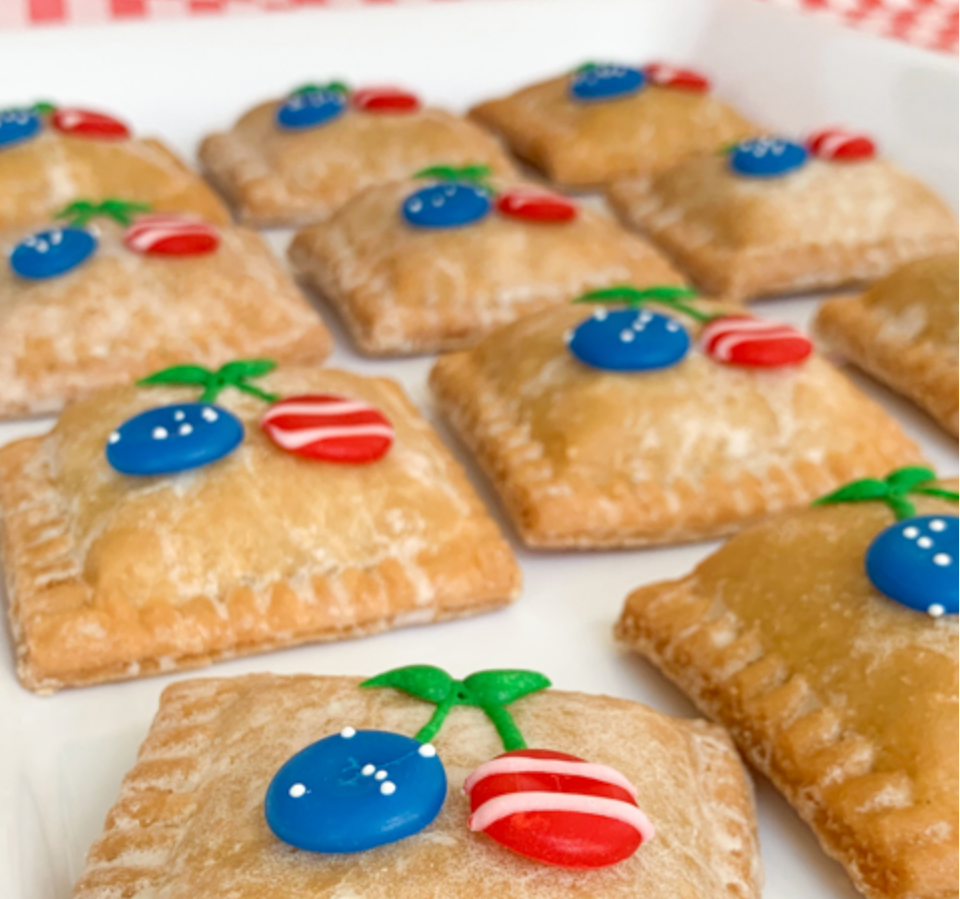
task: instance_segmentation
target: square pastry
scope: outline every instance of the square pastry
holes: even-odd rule
[[[358,195],[325,222],[305,229],[294,239],[289,252],[294,268],[337,308],[364,354],[397,355],[466,347],[495,328],[543,308],[568,302],[584,291],[629,281],[640,284],[682,283],[682,278],[647,243],[623,230],[606,215],[529,184],[487,178],[481,170],[443,167],[427,170],[421,178],[371,188]]]
[[[858,298],[840,297],[827,301],[820,307],[814,325],[815,331],[825,344],[895,390],[905,395],[925,409],[947,430],[957,437],[958,430],[958,252],[954,252],[910,263],[874,285]]]
[[[841,482],[919,460],[919,450],[881,408],[857,391],[832,365],[811,354],[810,340],[792,328],[739,315],[716,303],[682,298],[682,290],[622,288],[588,294],[582,299],[605,303],[627,302],[627,308],[600,308],[593,314],[578,305],[551,309],[506,326],[469,351],[441,358],[430,378],[441,409],[492,480],[525,543],[533,547],[586,549],[675,543],[720,536],[777,511],[805,503]]]
[[[26,687],[39,692],[194,667],[225,658],[309,642],[340,639],[489,610],[518,596],[521,575],[511,552],[453,458],[395,382],[321,369],[287,369],[261,377],[274,366],[265,359],[230,363],[214,373],[197,365],[180,365],[151,376],[139,387],[115,388],[68,407],[51,433],[0,448],[0,515],[3,553],[18,674]]]
[[[957,896],[958,845],[958,528],[956,484],[936,483],[932,471],[906,468],[885,479],[851,484],[819,504],[763,523],[735,537],[682,580],[644,586],[629,597],[617,628],[618,637],[659,666],[702,710],[727,727],[749,761],[770,778],[814,830],[826,852],[843,863],[857,888],[870,899],[946,899]]]
[[[586,64],[575,71],[529,86],[507,97],[482,103],[472,109],[470,115],[502,136],[517,156],[533,165],[559,184],[582,188],[603,185],[620,178],[651,175],[693,154],[718,148],[758,133],[760,129],[710,93],[710,82],[696,72],[656,63],[640,68],[608,64]]]
[[[73,892],[73,899],[193,899],[223,895],[239,899],[462,899],[720,899],[760,899],[761,877],[751,787],[729,738],[721,729],[701,721],[672,719],[631,701],[554,690],[525,696],[546,680],[533,672],[480,672],[457,682],[438,669],[412,665],[361,684],[353,678],[261,675],[180,682],[164,691],[159,712]],[[463,696],[484,696],[484,705],[463,705],[430,711],[452,687]],[[399,689],[370,689],[393,681]]]
[[[43,222],[66,204],[82,196],[98,201],[119,195],[151,204],[159,212],[193,212],[215,223],[224,225],[231,220],[228,211],[210,187],[159,141],[149,138],[135,138],[126,124],[105,114],[72,108],[56,108],[48,104],[0,111],[0,230]]]
[[[64,404],[101,388],[124,384],[155,369],[188,360],[216,366],[239,356],[265,356],[304,364],[321,362],[331,351],[332,341],[324,325],[257,234],[232,226],[216,227],[197,217],[144,212],[144,205],[109,199],[103,203],[76,201],[55,222],[28,232],[18,229],[0,234],[0,418],[60,411]]]
[[[745,141],[720,153],[705,153],[652,176],[627,179],[610,186],[609,199],[624,221],[654,240],[703,290],[725,298],[740,300],[807,290],[821,290],[876,280],[913,259],[956,250],[958,235],[956,221],[948,206],[926,186],[888,161],[876,158],[875,146],[868,138],[830,129],[813,135],[804,144],[773,136]]]
[[[210,134],[200,146],[200,159],[215,184],[231,202],[243,222],[260,227],[300,225],[323,220],[365,187],[406,177],[421,168],[442,163],[489,165],[500,174],[509,175],[514,169],[498,143],[475,124],[438,108],[423,108],[415,95],[393,88],[349,90],[339,82],[325,85],[305,85],[283,98],[262,103],[243,115],[230,132]]]

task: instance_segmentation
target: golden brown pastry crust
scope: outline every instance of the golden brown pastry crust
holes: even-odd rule
[[[760,179],[738,176],[730,170],[726,155],[714,153],[692,158],[656,176],[622,180],[609,187],[608,198],[623,220],[651,238],[705,291],[727,299],[740,300],[805,290],[829,289],[876,280],[913,259],[956,250],[957,226],[951,210],[927,187],[886,160],[842,163],[812,159],[799,170],[781,178]]]
[[[578,362],[565,347],[564,333],[591,314],[581,306],[539,312],[497,332],[470,351],[443,357],[432,370],[431,383],[441,408],[493,482],[525,543],[533,547],[586,549],[675,543],[724,535],[775,512],[805,503],[847,481],[920,461],[920,452],[885,412],[859,392],[833,367],[816,356],[796,368],[763,371],[715,363],[694,349],[680,365],[655,372],[622,374],[592,369]],[[723,307],[703,302],[699,308],[715,311]]]
[[[958,436],[958,272],[958,252],[943,255],[910,263],[876,284],[858,298],[840,297],[827,301],[820,307],[814,325],[816,333],[828,346],[925,409],[949,432]]]
[[[16,442],[0,449],[0,517],[4,564],[18,672],[24,686],[40,692],[203,665],[219,659],[314,641],[344,639],[396,627],[486,611],[517,597],[521,575],[510,550],[451,455],[394,382],[323,369],[289,369],[257,381],[266,389],[284,396],[329,392],[367,400],[384,412],[396,429],[396,442],[383,460],[365,466],[306,461],[276,448],[258,426],[266,404],[230,389],[216,401],[239,416],[247,432],[241,447],[221,461],[174,477],[138,478],[118,474],[106,463],[104,450],[109,433],[129,417],[151,407],[196,398],[196,392],[179,388],[119,388],[68,408],[50,435]]]
[[[277,103],[271,100],[248,111],[230,131],[207,136],[199,147],[200,160],[219,190],[228,198],[243,223],[258,227],[299,226],[324,220],[359,191],[372,185],[404,178],[423,168],[436,165],[488,164],[497,174],[512,175],[513,166],[495,140],[473,123],[439,109],[427,109],[404,115],[375,115],[349,110],[328,125],[295,133],[278,129],[273,122]]]
[[[659,832],[631,858],[612,868],[577,872],[534,863],[467,829],[469,804],[461,788],[467,774],[503,750],[493,729],[477,708],[455,708],[434,743],[446,768],[450,788],[443,812],[425,831],[398,843],[351,856],[307,854],[284,845],[269,832],[262,813],[262,799],[272,774],[294,753],[344,727],[383,729],[413,735],[426,721],[431,710],[421,702],[390,690],[359,690],[355,678],[250,676],[244,678],[184,681],[165,690],[156,719],[74,891],[72,899],[192,899],[228,895],[237,899],[333,899],[347,895],[372,899],[740,899],[759,899],[761,882],[751,792],[743,768],[724,731],[704,722],[672,719],[628,700],[552,691],[518,701],[510,708],[530,744],[566,752],[620,769],[638,788],[638,801]]]
[[[619,638],[654,662],[708,714],[727,727],[750,762],[771,779],[815,831],[825,850],[845,865],[857,888],[871,899],[952,899],[958,894],[957,617],[935,619],[903,607],[875,591],[865,575],[862,556],[875,535],[894,521],[883,504],[863,503],[807,509],[760,525],[733,538],[685,579],[642,587],[629,597],[616,630]],[[956,514],[956,505],[920,497],[918,514]]]
[[[679,89],[648,86],[635,95],[607,102],[577,103],[568,98],[568,74],[527,87],[505,98],[485,102],[471,109],[470,116],[503,136],[515,154],[545,172],[554,182],[573,187],[601,186],[619,178],[654,174],[688,156],[703,151],[713,151],[725,145],[760,133],[760,129],[716,97]]]
[[[98,140],[65,135],[46,129],[39,137],[0,152],[0,230],[44,222],[70,202],[80,198],[95,201],[116,198],[149,203],[156,212],[194,212],[216,224],[229,224],[229,212],[208,185],[165,146],[155,139]]]
[[[35,281],[20,278],[6,265],[0,265],[0,418],[58,412],[69,401],[84,397],[102,388],[128,384],[136,378],[176,363],[191,362],[216,367],[236,358],[265,357],[288,363],[320,363],[332,351],[332,340],[326,328],[258,235],[243,228],[220,228],[221,244],[215,252],[200,256],[176,258],[144,255],[126,249],[122,229],[111,223],[97,220],[99,246],[93,258],[65,276]],[[23,232],[0,233],[0,255],[4,257],[24,236]]]
[[[643,286],[684,283],[681,276],[645,242],[628,234],[602,213],[583,207],[572,222],[545,224],[519,220],[495,212],[472,226],[453,229],[421,229],[405,224],[400,212],[402,201],[424,183],[408,180],[368,189],[357,196],[325,222],[301,231],[290,246],[290,259],[297,272],[335,305],[362,351],[370,355],[397,355],[463,348],[496,328],[531,312],[570,301],[587,290],[628,282]],[[499,192],[519,185],[500,181],[494,185]]]

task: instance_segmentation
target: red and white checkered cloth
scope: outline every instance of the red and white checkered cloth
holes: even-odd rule
[[[0,27],[100,22],[105,21],[162,18],[199,14],[234,13],[292,9],[313,6],[388,3],[400,3],[408,0],[0,0]],[[895,37],[925,48],[956,53],[958,46],[958,0],[770,0],[777,3],[824,16],[886,36]]]

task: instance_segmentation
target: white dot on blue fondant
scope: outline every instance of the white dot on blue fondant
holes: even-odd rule
[[[593,318],[598,321],[602,321],[606,320],[608,314],[606,309],[598,309],[593,313]]]
[[[436,756],[436,748],[431,744],[423,744],[418,751],[419,755],[425,758],[432,758]]]
[[[941,532],[945,530],[947,526],[946,522],[940,519],[935,519],[929,522],[929,530],[936,532]]]
[[[416,213],[422,211],[423,207],[423,203],[419,200],[412,200],[408,205],[409,211]]]
[[[291,786],[288,792],[292,798],[302,798],[307,792],[306,786],[300,783],[296,783]]]
[[[920,537],[917,541],[917,547],[924,549],[928,549],[932,548],[933,544],[933,540],[928,537]]]
[[[206,408],[202,411],[201,416],[205,421],[209,422],[213,422],[218,419],[218,415],[216,411],[210,408]]]
[[[181,425],[178,432],[181,436],[186,436],[190,435],[193,431],[192,425],[186,423]]]
[[[384,781],[388,776],[388,771],[380,769],[375,774],[375,779],[378,781]]]
[[[166,428],[161,427],[157,427],[153,429],[152,434],[153,439],[158,440],[162,440],[168,438],[168,432]]]
[[[904,528],[902,532],[904,537],[908,539],[916,539],[920,533],[918,528],[911,526]]]
[[[633,331],[628,329],[626,329],[620,332],[620,340],[627,343],[632,342],[635,338]]]
[[[179,410],[174,413],[174,420],[179,422],[185,420],[185,411]]]
[[[946,553],[938,553],[933,556],[933,563],[942,567],[950,565],[953,561],[951,556]]]
[[[396,785],[389,781],[386,781],[381,785],[380,790],[381,794],[387,796],[393,795],[396,791]]]
[[[445,200],[443,196],[436,196],[431,199],[431,204],[436,207],[441,207],[445,204]]]
[[[945,609],[943,605],[939,604],[933,604],[928,607],[928,613],[931,617],[936,618],[942,617],[945,613]]]
[[[113,431],[110,435],[108,439],[110,444],[115,444],[119,442],[121,438],[121,436],[117,431]]]
[[[374,775],[376,771],[376,766],[372,764],[367,764],[361,769],[361,774],[366,777],[370,777]]]
[[[356,730],[352,727],[349,726],[342,729],[340,733],[341,737],[345,739],[351,739],[357,734]]]

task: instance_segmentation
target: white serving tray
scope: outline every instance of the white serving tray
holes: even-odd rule
[[[158,133],[191,158],[202,133],[225,127],[247,106],[308,80],[339,76],[353,83],[399,82],[420,91],[430,102],[459,108],[592,58],[688,62],[714,76],[718,91],[750,115],[791,132],[834,122],[860,127],[877,136],[889,155],[930,182],[956,207],[958,195],[958,68],[955,60],[844,30],[751,0],[463,0],[459,2],[316,10],[292,14],[0,33],[0,107],[45,98],[114,111],[132,122],[139,133]],[[370,674],[405,663],[432,662],[460,675],[484,667],[527,666],[547,672],[558,687],[629,697],[676,715],[693,716],[692,705],[649,666],[614,646],[610,630],[627,592],[642,583],[682,575],[713,549],[713,544],[621,553],[538,555],[522,549],[513,539],[527,579],[523,597],[513,608],[493,615],[338,644],[300,648],[218,665],[198,675],[228,676],[255,671]],[[18,687],[7,635],[0,635],[0,899],[65,899],[154,715],[159,693],[176,675],[37,698]],[[825,858],[808,830],[765,781],[757,784],[767,899],[853,899],[856,895],[839,866]],[[358,357],[328,309],[322,310],[338,341],[332,365],[397,377],[432,416],[426,378],[431,359],[374,363]],[[957,470],[957,445],[909,404],[856,374],[855,379],[891,410],[946,474]],[[810,299],[764,302],[760,311],[805,326],[816,305]],[[0,425],[0,443],[47,430],[50,419]],[[499,507],[470,460],[454,447],[509,534]],[[290,235],[275,231],[270,240],[281,251]]]

